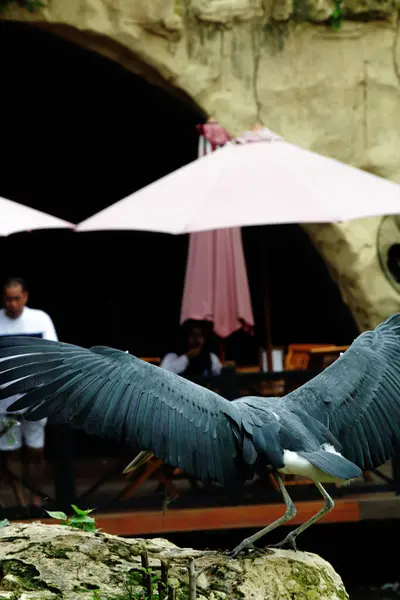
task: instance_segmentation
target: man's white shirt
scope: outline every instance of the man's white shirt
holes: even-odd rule
[[[25,306],[21,315],[15,319],[8,317],[3,308],[0,311],[0,338],[6,336],[29,336],[58,341],[57,334],[53,323],[49,315],[42,310],[34,309]],[[22,395],[16,395],[0,402],[0,414],[5,414],[7,407],[17,400]]]

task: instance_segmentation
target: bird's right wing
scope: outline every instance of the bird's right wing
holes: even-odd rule
[[[204,481],[213,481],[226,485],[245,478],[245,465],[240,454],[240,414],[232,404],[215,393],[165,370],[142,361],[126,353],[106,347],[87,349],[72,345],[31,338],[0,338],[0,386],[8,386],[0,392],[0,400],[19,393],[27,393],[10,407],[10,411],[28,408],[26,418],[32,421],[47,417],[58,423],[66,423],[90,433],[127,443],[135,449],[151,451],[160,459]]]
[[[372,331],[362,333],[342,356],[320,374],[282,399],[284,406],[294,413],[312,416],[327,427],[342,445],[342,452],[346,458],[358,465],[361,469],[371,469],[379,466],[393,456],[395,449],[399,449],[400,443],[400,314],[395,314]]]

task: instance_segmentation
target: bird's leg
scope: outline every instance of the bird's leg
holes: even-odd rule
[[[331,511],[334,507],[334,501],[319,482],[314,482],[318,490],[319,490],[325,501],[323,508],[316,514],[304,523],[297,528],[290,532],[280,543],[272,545],[271,547],[281,547],[287,545],[291,546],[292,549],[297,550],[296,545],[296,537],[300,534],[313,524],[322,518],[326,514]]]
[[[253,543],[282,524],[294,518],[296,514],[296,508],[286,489],[280,476],[277,472],[273,474],[278,484],[286,506],[286,511],[283,516],[248,538],[245,539],[228,555],[234,558],[243,550],[249,548],[254,548]]]

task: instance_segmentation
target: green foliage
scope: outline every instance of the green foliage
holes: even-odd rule
[[[148,589],[147,591],[143,590],[137,591],[138,583],[136,576],[135,578],[136,573],[131,573],[127,575],[124,585],[124,589],[116,596],[111,597],[105,596],[99,591],[94,591],[93,594],[92,600],[155,600],[159,598],[160,589],[166,590],[166,586],[161,580],[160,574],[150,568],[137,567],[142,573],[142,582],[138,584]]]
[[[154,570],[150,567],[143,567],[138,567],[127,574],[120,594],[112,597],[104,596],[101,592],[97,590],[93,592],[92,600],[158,600],[161,596],[162,592],[167,590],[167,585],[162,580],[160,573]],[[46,511],[49,516],[54,519],[60,521],[62,525],[73,527],[80,529],[87,532],[95,532],[99,531],[96,527],[95,519],[89,516],[94,509],[81,510],[73,503],[72,507],[74,514],[69,517],[62,511]],[[0,520],[0,527],[7,525],[8,521],[2,526]],[[142,588],[138,592],[138,587]]]
[[[0,13],[4,13],[8,8],[11,4],[15,4],[26,9],[30,12],[33,12],[41,8],[45,7],[45,4],[40,0],[0,0]]]
[[[94,509],[83,510],[74,505],[71,505],[75,513],[69,518],[64,512],[58,511],[46,511],[51,518],[61,521],[61,524],[67,526],[74,527],[87,532],[94,532],[98,531],[94,518],[89,516],[89,515]]]
[[[105,596],[98,590],[93,591],[92,600],[158,600],[161,596],[163,592],[167,590],[167,585],[162,580],[160,573],[154,570],[150,567],[138,567],[126,575],[121,593],[116,596]],[[62,511],[46,511],[49,516],[54,519],[60,521],[62,525],[73,527],[80,529],[87,532],[95,532],[99,531],[96,527],[95,519],[89,516],[94,509],[83,510],[72,504],[74,514],[69,517]],[[3,526],[0,520],[0,527],[7,525],[7,520]],[[138,587],[142,588],[138,592]]]
[[[294,0],[293,12],[289,20],[283,21],[279,21],[272,19],[263,27],[265,42],[269,45],[271,50],[275,54],[283,51],[285,46],[286,41],[292,31],[300,24],[309,21],[310,7],[309,0]],[[342,26],[345,14],[345,10],[343,6],[344,0],[335,0],[335,5],[332,15],[328,21],[328,26],[334,31],[338,31]]]
[[[336,0],[335,3],[335,7],[332,15],[329,21],[329,25],[333,30],[338,31],[341,27],[343,23],[345,12],[344,8],[343,7],[343,0]]]

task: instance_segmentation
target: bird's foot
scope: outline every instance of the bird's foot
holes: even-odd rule
[[[242,552],[247,552],[247,554],[251,551],[257,550],[253,543],[245,539],[236,547],[231,551],[226,554],[231,558],[235,558]]]
[[[281,542],[274,544],[269,545],[268,548],[281,548],[288,547],[293,550],[297,552],[296,537],[292,535],[289,533]]]

